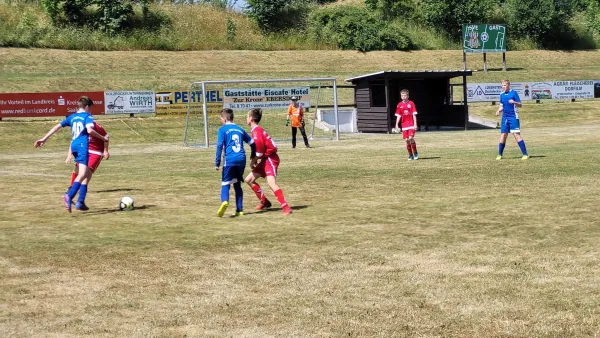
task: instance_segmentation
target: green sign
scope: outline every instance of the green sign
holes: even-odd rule
[[[504,25],[490,24],[476,24],[472,25],[468,24],[463,24],[463,51],[473,53],[481,53],[506,52],[506,28]]]

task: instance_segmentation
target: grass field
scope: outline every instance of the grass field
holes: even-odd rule
[[[314,149],[291,149],[290,143],[280,143],[281,166],[278,180],[295,212],[285,217],[278,206],[267,212],[252,212],[258,200],[245,186],[245,217],[215,217],[219,204],[220,174],[214,170],[214,149],[182,148],[183,117],[133,118],[98,118],[111,134],[111,159],[103,162],[91,183],[87,201],[91,211],[66,213],[60,198],[68,183],[72,165],[63,164],[70,132],[62,131],[39,150],[32,144],[57,122],[52,120],[8,120],[0,122],[0,304],[0,336],[5,337],[467,337],[600,337],[600,168],[600,107],[597,101],[556,104],[525,104],[521,112],[523,135],[532,158],[523,162],[513,138],[509,138],[504,161],[495,161],[498,130],[421,132],[416,135],[421,160],[409,162],[399,135],[369,134],[343,135],[342,141],[313,141]],[[167,81],[168,87],[186,84],[189,79],[265,75],[272,53],[245,54],[251,67],[238,69],[228,62],[221,72],[174,52],[172,56],[184,63],[173,67],[173,74],[150,75],[124,53],[74,53],[72,59],[60,51],[0,50],[0,87],[5,91],[128,89],[149,88]],[[342,59],[339,73],[323,54],[306,52],[296,59],[279,53],[271,74],[334,76],[339,78],[387,68],[440,68],[430,58],[446,55],[407,53],[331,54]],[[598,79],[600,67],[587,59],[599,52],[572,53],[572,67],[563,66],[561,54],[539,52],[549,63],[548,68],[528,62],[535,54],[515,56],[518,70],[507,72],[510,79]],[[135,198],[137,209],[130,212],[117,211],[118,200],[125,195]],[[493,72],[475,75],[477,81],[499,80],[507,73]],[[476,106],[472,112],[491,119],[495,106]],[[145,55],[161,68],[168,53]],[[388,67],[376,63],[387,58],[408,63]],[[99,63],[121,65],[121,73],[100,67]],[[309,70],[306,55],[313,55],[314,68]],[[79,71],[89,62],[90,73]],[[200,68],[192,72],[191,61]],[[243,57],[233,51],[230,58]]]

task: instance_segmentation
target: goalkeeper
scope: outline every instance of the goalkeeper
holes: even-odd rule
[[[289,126],[290,120],[291,118],[292,138],[292,147],[296,149],[296,140],[297,130],[299,129],[302,135],[306,147],[310,148],[304,126],[305,126],[304,119],[304,109],[299,101],[297,96],[291,96],[291,103],[288,107],[288,116],[286,122],[286,126]]]

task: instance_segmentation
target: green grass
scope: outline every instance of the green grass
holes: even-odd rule
[[[597,291],[600,235],[598,201],[600,197],[596,165],[600,159],[600,124],[596,121],[565,120],[560,126],[534,127],[553,123],[551,119],[528,122],[536,105],[527,105],[522,113],[524,138],[533,157],[524,162],[511,138],[503,161],[494,161],[498,134],[496,130],[418,133],[416,137],[422,159],[408,163],[399,135],[346,135],[342,141],[314,141],[314,149],[291,149],[289,143],[280,144],[281,168],[278,181],[295,212],[286,218],[279,211],[252,213],[257,198],[244,186],[246,217],[220,219],[215,216],[219,203],[219,173],[213,170],[214,149],[192,149],[180,147],[181,126],[171,118],[100,119],[112,135],[111,160],[104,161],[91,184],[88,198],[89,212],[66,213],[60,199],[72,167],[63,163],[68,139],[64,131],[37,151],[31,146],[54,122],[1,122],[0,197],[4,204],[0,217],[0,329],[3,336],[304,336],[455,336],[565,337],[598,335],[600,296]],[[131,212],[117,212],[117,201],[126,195],[134,197],[138,209]]]

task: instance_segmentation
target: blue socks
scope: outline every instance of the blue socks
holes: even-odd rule
[[[243,211],[243,191],[241,186],[241,182],[237,182],[233,184],[236,198],[236,211]]]
[[[525,143],[522,139],[518,144],[520,148],[523,155],[526,156],[528,155],[526,149]]]
[[[79,194],[78,202],[83,203],[85,202],[86,194],[87,196],[88,185],[83,185],[83,183],[80,187]]]
[[[67,193],[70,199],[72,200],[80,189],[81,185],[81,183],[79,182],[74,182],[68,193]],[[87,185],[86,187],[86,193],[87,191]]]
[[[503,154],[504,149],[506,144],[504,143],[499,143],[498,154],[502,156]]]
[[[221,202],[229,201],[229,197],[230,185],[228,184],[221,186]]]

